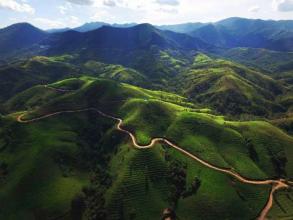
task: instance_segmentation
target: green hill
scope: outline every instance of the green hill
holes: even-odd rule
[[[275,80],[256,71],[247,68],[239,64],[224,60],[212,58],[203,54],[199,54],[194,58],[194,62],[191,67],[180,73],[174,80],[170,87],[176,87],[178,91],[200,103],[211,105],[221,113],[238,115],[240,114],[247,113],[255,115],[268,115],[273,112],[282,112],[286,109],[275,101],[277,96],[282,94],[284,89],[281,84]]]
[[[197,156],[219,166],[233,169],[244,176],[254,179],[261,179],[282,177],[289,178],[293,177],[292,150],[293,139],[282,131],[268,123],[259,121],[251,122],[238,122],[228,121],[223,117],[206,113],[187,102],[187,99],[174,94],[148,90],[133,86],[108,80],[85,77],[60,81],[47,87],[37,86],[18,94],[6,103],[11,112],[20,111],[1,118],[0,141],[1,182],[0,195],[0,219],[49,219],[53,218],[70,219],[73,214],[77,220],[83,215],[86,219],[102,218],[115,219],[159,219],[164,209],[172,206],[180,219],[216,219],[220,216],[226,219],[251,219],[256,218],[265,203],[269,193],[269,186],[256,186],[243,184],[226,175],[205,167],[166,145],[157,145],[150,149],[142,150],[134,149],[128,137],[114,128],[114,121],[91,111],[86,112],[62,114],[32,123],[22,124],[16,122],[14,117],[22,111],[30,110],[24,118],[33,118],[57,111],[80,109],[92,107],[97,108],[109,114],[123,118],[123,127],[133,132],[141,144],[148,143],[152,137],[165,137]],[[53,91],[51,87],[75,91],[63,92]],[[280,215],[281,210],[274,211],[273,215]]]
[[[79,69],[75,66],[68,63],[68,61],[73,57],[64,55],[66,56],[54,57],[44,57],[40,56],[36,57],[23,61],[16,61],[4,66],[0,66],[0,99],[2,102],[8,99],[14,95],[31,87],[38,84],[45,84],[49,82],[53,82],[62,78],[77,75]]]
[[[293,62],[292,64],[293,56],[293,52],[282,52],[256,48],[234,48],[227,50],[223,50],[219,53],[220,55],[240,63],[265,70],[267,72],[271,75],[278,75],[282,72],[289,71],[287,70],[292,70]]]
[[[148,84],[151,86],[151,81],[150,83],[148,78],[139,72],[135,70],[130,68],[126,68],[120,65],[112,65],[106,64],[92,60],[91,60],[89,61],[88,61],[83,65],[85,69],[84,71],[89,73],[95,76],[112,79],[121,82],[129,83],[135,85],[142,86]]]

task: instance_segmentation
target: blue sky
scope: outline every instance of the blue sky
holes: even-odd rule
[[[288,19],[293,20],[293,0],[0,0],[0,27],[4,27],[17,22],[29,22],[36,26],[44,29],[68,27],[76,27],[86,22],[97,21],[102,21],[112,23],[127,23],[134,22],[138,23],[167,24],[172,24],[188,22],[208,22],[220,20],[229,17],[239,17],[269,19],[280,20]]]

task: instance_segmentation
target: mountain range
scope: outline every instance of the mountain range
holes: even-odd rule
[[[53,41],[58,44],[55,39],[64,39],[68,37],[69,41],[85,39],[86,43],[90,39],[94,38],[98,41],[103,38],[103,35],[108,33],[107,38],[113,32],[117,35],[120,31],[122,35],[119,39],[123,45],[123,40],[127,40],[126,35],[123,36],[124,31],[127,35],[135,34],[139,31],[142,33],[151,31],[157,39],[156,45],[165,46],[167,42],[174,44],[172,48],[177,47],[190,50],[195,49],[202,49],[203,43],[208,44],[204,46],[205,50],[209,44],[209,49],[217,47],[222,48],[248,47],[253,48],[264,48],[279,51],[292,51],[293,27],[293,21],[274,21],[254,20],[239,18],[231,18],[214,23],[192,23],[177,25],[158,26],[129,24],[119,25],[117,24],[111,25],[99,22],[95,23],[89,23],[77,28],[71,30],[67,29],[58,30],[46,32],[25,23],[16,24],[0,30],[0,40],[1,57],[4,58],[14,54],[16,50],[21,55],[21,51],[30,48],[34,45],[38,44],[41,49],[47,43]],[[140,40],[145,41],[142,37]],[[103,29],[98,31],[101,27]]]
[[[164,30],[187,34],[191,36],[199,38],[207,43],[223,47],[246,47],[263,48],[275,50],[288,51],[292,50],[292,46],[293,26],[292,21],[278,21],[254,19],[247,19],[234,17],[212,23],[187,23],[175,25],[159,25],[155,26],[157,29]],[[108,26],[124,28],[136,26],[136,23],[124,24],[111,24],[100,22],[93,22],[91,23],[87,23],[79,27],[72,29],[81,32],[91,31],[102,27],[103,26]]]

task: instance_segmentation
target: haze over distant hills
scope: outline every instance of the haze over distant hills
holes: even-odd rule
[[[153,26],[154,33],[157,33],[157,38],[164,38],[165,43],[171,40],[176,42],[173,46],[178,46],[190,50],[196,46],[200,48],[203,44],[210,45],[208,48],[232,48],[239,47],[262,48],[279,51],[293,51],[293,21],[286,21],[258,20],[239,18],[230,18],[214,23],[191,23],[175,25]],[[75,47],[79,44],[72,41],[91,36],[97,40],[100,38],[99,34],[103,35],[107,28],[102,27],[112,27],[112,32],[116,34],[123,32],[122,28],[125,28],[129,34],[134,33],[136,28],[137,24],[115,24],[111,25],[103,22],[94,22],[72,29],[61,29],[51,30],[47,32],[38,29],[28,24],[16,24],[6,28],[0,29],[0,38],[1,40],[0,47],[3,58],[13,54],[15,50],[24,50],[38,43],[42,45],[46,43],[54,41],[57,46],[58,44],[57,39],[69,38],[69,39]],[[21,31],[22,40],[17,40],[14,38],[19,36]],[[117,38],[118,42],[125,40],[125,37]],[[150,26],[144,25],[147,33]],[[103,31],[95,31],[100,28],[103,28]],[[108,33],[107,37],[115,37]],[[82,34],[74,33],[75,31]],[[176,32],[181,34],[174,34]],[[117,28],[116,32],[114,28]]]

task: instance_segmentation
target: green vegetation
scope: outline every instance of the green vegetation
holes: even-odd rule
[[[222,114],[231,115],[238,117],[242,114],[266,117],[270,117],[276,114],[283,114],[291,111],[292,99],[291,88],[292,75],[290,71],[285,72],[277,76],[274,75],[270,76],[264,75],[261,71],[248,68],[242,65],[229,61],[212,57],[202,53],[198,53],[190,58],[179,53],[169,50],[159,50],[154,47],[151,51],[145,52],[136,57],[131,64],[125,64],[134,68],[129,68],[122,65],[107,64],[96,60],[84,60],[77,55],[64,55],[48,57],[38,56],[25,61],[17,62],[0,68],[0,79],[3,83],[0,90],[0,100],[5,101],[25,90],[35,85],[51,83],[57,80],[67,79],[71,77],[97,77],[109,79],[134,85],[153,90],[170,91],[185,97],[191,102],[193,107],[197,106],[214,109]],[[79,88],[78,81],[76,85],[71,85],[72,88]],[[0,106],[3,113],[8,110]]]
[[[293,214],[293,202],[292,198],[293,196],[292,191],[288,190],[283,190],[276,193],[275,202],[273,208],[269,214],[268,218],[269,217],[273,219],[279,219],[281,220],[290,219]]]
[[[177,88],[177,91],[192,99],[204,104],[209,105],[218,110],[219,112],[227,114],[237,115],[246,113],[254,115],[268,116],[272,113],[285,111],[284,107],[275,101],[278,95],[282,94],[282,86],[278,84],[275,80],[256,71],[249,69],[242,65],[220,59],[214,59],[203,54],[198,54],[194,59],[194,63],[189,68],[177,75],[174,81],[171,85],[173,88]]]
[[[147,83],[147,80],[145,76],[134,69],[126,68],[120,65],[109,65],[95,61],[89,61],[84,64],[85,68],[85,71],[89,72],[94,75],[100,77],[112,79],[121,82],[129,83],[135,85],[141,85],[141,86],[145,83]]]
[[[269,50],[265,49],[249,48],[232,48],[234,49],[227,50],[220,53],[221,55],[237,62],[243,63],[244,65],[253,66],[251,67],[262,69],[271,74],[269,75],[278,75],[282,72],[289,71],[287,70],[292,70],[292,66],[293,54],[292,52],[282,52]]]
[[[159,145],[147,150],[137,150],[132,147],[128,137],[114,129],[114,121],[91,111],[82,113],[63,114],[29,124],[17,124],[13,118],[16,113],[1,119],[0,145],[1,179],[0,202],[5,201],[1,207],[1,218],[17,219],[21,217],[29,219],[34,217],[51,218],[62,216],[66,219],[76,212],[88,219],[94,219],[94,215],[111,219],[155,219],[160,217],[164,208],[172,207],[180,219],[215,219],[220,215],[227,219],[251,219],[256,217],[266,201],[270,186],[254,186],[240,183],[231,177],[205,167],[165,145]],[[51,84],[48,88],[37,86],[18,94],[6,103],[8,109],[15,111],[32,110],[25,118],[31,118],[62,110],[84,109],[90,107],[95,107],[109,114],[123,118],[124,122],[123,126],[134,133],[141,144],[147,144],[154,137],[166,137],[190,152],[218,166],[233,169],[244,176],[255,179],[277,178],[281,177],[289,178],[293,175],[292,152],[293,138],[267,122],[234,122],[212,114],[206,109],[197,109],[184,98],[175,94],[149,90],[108,80],[89,77],[82,77],[64,80]],[[54,91],[50,87],[76,90],[65,93]]]
[[[2,57],[0,65],[0,219],[89,220],[139,220],[160,219],[169,215],[176,219],[192,220],[235,219],[239,220],[256,219],[267,202],[272,185],[254,185],[239,181],[232,176],[242,175],[244,179],[278,181],[280,187],[282,181],[293,180],[293,65],[290,41],[289,21],[267,21],[232,18],[213,24],[201,24],[188,34],[160,30],[147,23],[128,28],[117,28],[105,26],[91,32],[83,33],[68,31],[52,34],[41,31],[28,24],[17,24],[0,30],[0,45]],[[274,203],[268,217],[272,219],[291,219],[293,215],[293,186],[287,189],[278,190],[274,196]],[[143,148],[133,146],[129,133],[134,134],[137,144],[147,145]],[[122,128],[130,133],[117,130],[118,117],[123,119]],[[150,146],[153,140],[161,140]],[[198,162],[197,157],[206,162]],[[255,48],[246,48],[241,46],[250,46]]]

